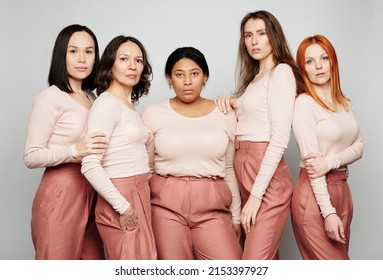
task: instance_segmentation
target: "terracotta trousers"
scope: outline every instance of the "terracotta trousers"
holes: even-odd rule
[[[35,259],[42,259],[69,260],[88,259],[105,259],[103,245],[95,224],[94,210],[97,194],[92,187],[81,173],[81,164],[68,163],[52,167],[46,168],[34,199],[32,207],[32,217],[31,221],[32,239],[35,249]]]
[[[312,189],[309,178],[305,169],[301,169],[299,177],[293,194],[292,203],[292,224],[297,244],[303,259],[316,260],[324,259],[331,260],[345,260],[349,259],[348,252],[350,236],[350,228],[353,212],[353,206],[351,193],[347,181],[348,171],[331,171],[326,176],[327,187],[332,205],[336,208],[337,215],[343,221],[347,244],[342,244],[332,240],[327,236],[324,226],[324,220],[321,214]]]
[[[148,174],[141,174],[135,176],[111,179],[114,185],[117,189],[130,203],[135,210],[138,220],[138,226],[130,231],[120,227],[120,214],[112,208],[110,204],[99,195],[96,206],[96,224],[106,248],[107,258],[111,260],[156,260],[157,256],[154,237],[151,225],[151,217],[150,192],[148,182]]]
[[[231,191],[224,180],[220,178],[205,178],[161,176],[154,174],[150,180],[153,224],[153,230],[155,235],[159,259],[166,260],[191,260],[195,258],[201,259],[220,260],[241,259],[241,248],[237,237],[233,228],[230,207],[232,200],[232,195]]]
[[[287,165],[282,158],[269,184],[263,197],[262,202],[256,217],[256,221],[255,225],[245,237],[244,246],[244,250],[242,259],[250,260],[255,259],[263,260],[278,259],[279,257],[278,251],[281,239],[290,210],[290,205],[293,188],[292,178]],[[261,163],[268,145],[268,142],[261,142],[239,141],[235,159],[235,170],[241,194],[242,202],[243,207],[247,201],[260,168]]]

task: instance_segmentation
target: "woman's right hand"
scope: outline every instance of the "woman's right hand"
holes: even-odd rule
[[[225,114],[232,109],[236,109],[236,104],[235,100],[231,95],[227,94],[223,94],[214,99],[214,102],[221,112],[225,113]]]
[[[130,230],[134,229],[137,226],[138,222],[138,218],[136,214],[135,209],[130,205],[128,209],[121,215],[120,216],[120,225],[123,229]]]
[[[77,151],[80,156],[84,157],[91,154],[102,154],[104,153],[107,146],[106,136],[104,133],[100,132],[92,132],[94,133],[86,134],[84,133],[82,137],[80,138],[76,144]]]
[[[329,215],[325,218],[325,230],[327,234],[328,237],[332,240],[339,242],[343,244],[346,244],[346,240],[345,236],[343,223],[337,214],[334,213]]]

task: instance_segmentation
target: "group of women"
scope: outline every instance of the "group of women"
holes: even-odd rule
[[[88,27],[71,24],[59,33],[53,51],[48,88],[38,95],[34,102],[27,131],[24,160],[29,168],[46,167],[33,203],[31,227],[36,259],[159,259],[163,260],[220,259],[278,259],[278,249],[288,216],[291,211],[294,234],[303,259],[349,259],[348,251],[352,213],[352,197],[347,181],[347,166],[362,157],[364,144],[349,100],[342,92],[339,81],[338,62],[334,48],[324,36],[318,35],[306,38],[299,46],[295,60],[291,54],[282,28],[276,18],[268,11],[256,11],[246,15],[241,22],[238,62],[237,88],[234,95],[223,94],[212,100],[204,98],[201,94],[209,77],[209,68],[203,53],[192,47],[179,47],[171,53],[165,64],[165,77],[176,96],[146,107],[140,116],[135,107],[141,97],[149,92],[153,72],[145,48],[138,39],[128,36],[116,36],[106,47],[100,60],[97,39]],[[283,155],[289,143],[291,128],[297,141],[301,157],[299,178],[295,187]]]

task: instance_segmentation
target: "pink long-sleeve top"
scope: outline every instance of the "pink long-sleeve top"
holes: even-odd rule
[[[67,93],[62,91],[57,86],[51,86],[39,94],[34,101],[27,129],[24,154],[24,161],[27,167],[32,168],[55,166],[63,163],[76,162],[81,162],[81,158],[78,153],[76,147],[76,141],[83,135],[88,116],[89,110],[78,103]],[[90,90],[87,95],[92,102],[96,98]]]
[[[148,132],[142,122],[139,113],[129,108],[117,97],[107,92],[103,92],[95,101],[89,113],[88,128],[88,133],[97,132],[102,132],[106,134],[107,146],[105,153],[102,155],[89,155],[83,158],[81,171],[96,190],[116,211],[122,214],[129,208],[130,204],[119,192],[112,183],[111,178],[120,178],[143,174],[149,172],[148,157],[146,150],[146,144],[148,137]]]
[[[149,106],[142,113],[141,118],[148,129],[151,135],[147,144],[147,148],[149,156],[149,161],[152,171],[160,175],[204,177],[220,177],[224,178],[232,193],[233,197],[231,208],[234,223],[240,223],[240,211],[241,203],[239,191],[234,171],[235,138],[236,118],[233,112],[227,115],[225,115],[216,108],[213,112],[201,117],[191,118],[183,116],[172,109],[168,100],[163,101]]]
[[[237,139],[241,141],[265,142],[269,143],[251,191],[252,195],[261,200],[268,186],[289,143],[290,137],[296,91],[296,84],[294,75],[290,66],[286,64],[279,64],[266,75],[255,82],[250,83],[243,94],[236,101],[237,106],[236,113],[238,121],[237,128]]]
[[[329,170],[336,169],[345,169],[346,166],[354,162],[362,157],[364,148],[364,141],[360,133],[358,124],[351,107],[349,111],[343,110],[336,112],[331,112],[326,110],[322,107],[310,96],[306,94],[301,94],[296,98],[293,122],[293,131],[300,151],[301,159],[311,152],[318,153],[325,157]],[[326,183],[325,175],[315,179],[310,179],[314,194],[321,211],[321,213],[324,218],[330,214],[336,213],[336,209],[332,206]],[[299,167],[304,168],[304,163],[302,159]]]

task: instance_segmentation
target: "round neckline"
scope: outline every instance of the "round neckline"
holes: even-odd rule
[[[184,118],[189,119],[201,119],[206,117],[212,114],[213,113],[217,110],[218,110],[217,106],[215,106],[215,108],[211,111],[204,115],[196,117],[192,117],[186,116],[180,113],[173,109],[173,108],[170,103],[171,98],[170,100],[170,98],[166,100],[166,103],[169,109],[175,114]]]

